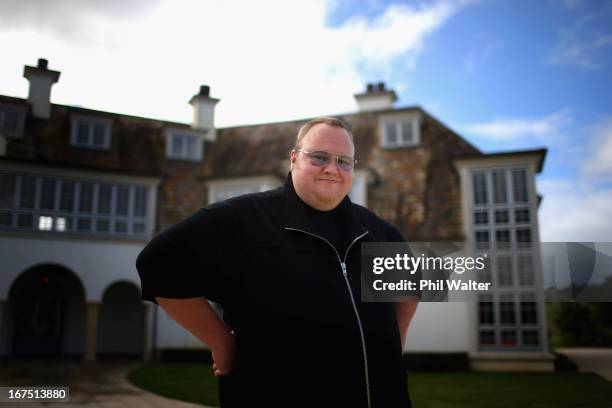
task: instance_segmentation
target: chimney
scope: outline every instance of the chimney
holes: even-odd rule
[[[215,105],[220,101],[218,99],[210,97],[210,87],[207,85],[201,85],[198,93],[191,98],[189,102],[193,107],[193,115],[192,128],[199,130],[207,130],[206,140],[211,141],[216,141],[216,132],[214,124],[214,117]]]
[[[25,65],[23,75],[30,83],[28,98],[28,102],[32,105],[32,113],[35,118],[46,119],[50,119],[51,109],[50,97],[52,85],[58,81],[61,72],[48,70],[48,60],[40,58],[36,67],[26,66]]]
[[[367,83],[366,90],[364,93],[356,94],[354,96],[358,104],[360,112],[369,111],[391,109],[393,108],[393,104],[397,99],[396,93],[391,89],[387,89],[384,82],[380,82],[376,83]]]

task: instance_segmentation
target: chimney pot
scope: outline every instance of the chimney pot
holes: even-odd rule
[[[383,82],[379,82],[378,85],[378,92],[385,92],[385,83]]]
[[[41,69],[48,69],[48,60],[43,58],[39,58],[37,67]]]
[[[201,85],[200,87],[199,94],[200,96],[204,96],[208,97],[210,93],[210,86],[206,85]]]
[[[374,90],[374,84],[372,83],[368,83],[367,86],[367,93],[372,93]]]

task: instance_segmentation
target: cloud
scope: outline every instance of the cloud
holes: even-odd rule
[[[612,229],[609,222],[612,218],[612,189],[606,188],[597,188],[591,185],[588,179],[571,180],[563,179],[551,179],[538,181],[538,189],[544,198],[539,213],[541,229],[541,240],[547,242],[570,242],[574,241],[581,242],[612,242]]]
[[[472,51],[465,57],[463,63],[465,71],[469,74],[473,74],[482,66],[488,62],[492,54],[497,50],[503,47],[503,43],[498,40],[493,39],[485,42],[481,49]]]
[[[202,83],[210,84],[212,95],[221,98],[216,117],[218,126],[283,120],[355,110],[356,105],[352,96],[371,80],[371,73],[397,69],[396,60],[406,58],[415,63],[429,35],[442,27],[446,21],[465,7],[470,2],[442,0],[421,6],[390,5],[374,18],[354,17],[335,27],[325,25],[330,4],[322,0],[295,1],[267,0],[256,1],[167,0],[161,2],[145,16],[126,18],[113,18],[115,11],[98,11],[93,16],[86,6],[79,11],[86,21],[98,21],[72,36],[50,38],[43,32],[31,28],[17,32],[0,32],[0,43],[16,44],[5,57],[12,60],[12,67],[0,65],[0,89],[18,89],[14,84],[23,63],[35,63],[37,57],[48,57],[51,68],[62,71],[61,81],[52,88],[54,101],[131,114],[184,121],[190,121],[191,109],[187,102]],[[57,20],[57,24],[71,24],[71,18]],[[94,40],[82,41],[81,35]]]
[[[612,12],[611,3],[607,3],[605,7],[595,13],[585,15],[577,19],[573,24],[568,27],[564,28],[560,31],[560,41],[549,53],[545,61],[553,65],[567,65],[589,70],[600,70],[605,68],[602,60],[606,54],[606,49],[612,45],[612,34],[607,26],[608,17]],[[599,26],[603,22],[603,29]]]
[[[584,162],[582,168],[586,176],[600,176],[604,178],[612,179],[612,118],[608,118],[591,127],[591,135],[588,139],[590,142],[590,153]]]
[[[565,127],[573,121],[570,109],[564,109],[541,118],[501,118],[486,122],[473,124],[462,127],[463,132],[495,140],[504,141],[515,141],[520,139],[535,138],[541,141],[545,142],[562,132]]]

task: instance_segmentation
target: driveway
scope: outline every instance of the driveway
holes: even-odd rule
[[[612,381],[612,348],[561,348],[554,350],[557,352],[564,355],[576,363],[580,372],[593,372],[601,376],[609,381]]]
[[[141,362],[104,362],[86,365],[76,362],[61,360],[27,361],[12,361],[0,363],[0,386],[30,385],[37,386],[52,384],[69,385],[70,389],[70,402],[60,403],[37,402],[33,403],[18,403],[19,407],[68,407],[72,408],[76,405],[80,407],[111,408],[142,408],[146,407],[173,408],[202,408],[202,406],[194,404],[173,400],[150,393],[134,386],[127,380],[126,375],[132,368],[138,366]]]

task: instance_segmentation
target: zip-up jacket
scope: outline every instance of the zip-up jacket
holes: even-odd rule
[[[338,206],[347,242],[345,248],[336,249],[321,233],[324,228],[308,215],[308,207],[295,193],[290,174],[284,186],[275,190],[241,196],[211,205],[159,234],[148,244],[138,257],[137,268],[141,278],[143,300],[154,301],[154,297],[182,298],[203,297],[222,305],[224,320],[235,333],[239,352],[238,364],[232,372],[219,378],[221,407],[360,407],[367,408],[410,407],[405,370],[402,366],[400,338],[394,303],[368,303],[360,301],[360,243],[365,242],[398,242],[404,240],[398,230],[367,209],[352,203],[347,196]]]

